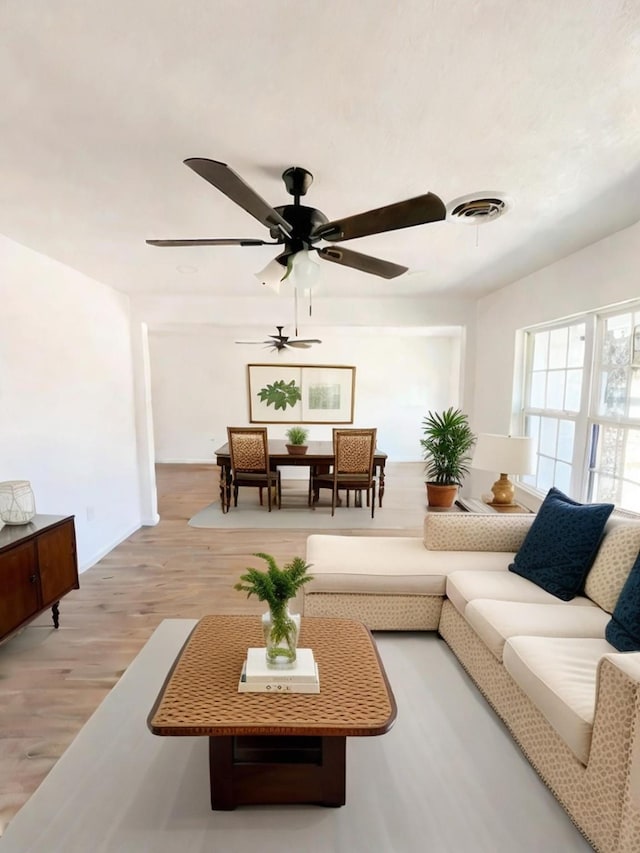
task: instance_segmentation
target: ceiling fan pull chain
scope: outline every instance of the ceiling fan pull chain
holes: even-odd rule
[[[298,337],[298,288],[297,281],[294,276],[294,316],[295,336]]]

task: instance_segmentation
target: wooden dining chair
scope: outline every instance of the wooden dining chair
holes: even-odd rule
[[[366,505],[371,507],[371,517],[374,518],[377,480],[375,474],[374,463],[377,429],[333,428],[333,443],[334,457],[333,470],[328,473],[311,475],[309,492],[311,503],[315,492],[321,488],[332,488],[332,516],[334,516],[340,490],[346,491],[347,496],[351,490],[358,492],[366,491]]]
[[[233,489],[234,506],[237,507],[238,491],[240,487],[258,487],[260,504],[263,507],[263,488],[267,489],[268,512],[272,510],[272,496],[274,488],[277,507],[281,508],[281,478],[279,469],[271,470],[268,446],[267,428],[249,427],[227,427],[231,471],[229,479],[225,485],[225,505],[223,511],[229,511],[231,500],[231,489]]]

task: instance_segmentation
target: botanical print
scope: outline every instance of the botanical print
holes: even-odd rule
[[[344,424],[353,423],[354,417],[355,382],[355,367],[334,365],[270,364],[248,364],[249,416],[250,423],[307,423]]]
[[[309,386],[308,391],[308,409],[313,410],[340,409],[340,393],[341,389],[339,384],[318,383]]]
[[[266,403],[267,406],[273,405],[275,410],[283,409],[283,411],[289,406],[293,406],[302,399],[302,393],[300,387],[296,385],[294,379],[287,383],[283,378],[260,389],[257,394],[260,401]]]

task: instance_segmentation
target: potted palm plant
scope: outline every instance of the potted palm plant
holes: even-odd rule
[[[306,442],[308,435],[308,430],[300,426],[293,426],[286,431],[286,435],[288,442],[286,445],[288,453],[292,455],[302,455],[306,453],[308,448]]]
[[[451,407],[441,413],[429,411],[423,422],[423,437],[420,441],[425,462],[426,485],[429,506],[444,507],[451,507],[464,477],[468,472],[472,449],[477,436],[470,429],[467,415],[460,410]]]
[[[289,612],[289,600],[294,597],[303,585],[313,579],[308,573],[309,566],[302,557],[296,557],[282,568],[278,566],[273,556],[263,553],[256,553],[252,555],[263,559],[268,565],[267,571],[249,567],[234,586],[235,590],[247,592],[247,597],[254,595],[261,601],[265,601],[269,608],[268,613],[263,614],[262,620],[265,639],[267,664],[272,666],[293,665],[296,659],[297,644],[300,622],[300,616]]]

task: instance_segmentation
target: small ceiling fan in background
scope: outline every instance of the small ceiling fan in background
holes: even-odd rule
[[[249,238],[176,239],[145,241],[150,245],[164,247],[281,245],[284,249],[274,260],[288,271],[294,256],[301,252],[316,251],[320,259],[339,264],[388,279],[396,277],[407,271],[407,267],[334,245],[320,247],[316,244],[326,241],[333,243],[442,220],[446,218],[446,206],[438,196],[430,192],[419,196],[345,218],[330,221],[320,210],[300,204],[300,198],[306,194],[313,181],[313,174],[301,167],[290,167],[281,175],[288,193],[293,196],[293,203],[273,208],[263,199],[235,172],[226,163],[204,158],[187,158],[184,163],[269,229],[271,241]]]
[[[310,338],[306,339],[296,338],[292,338],[282,334],[283,326],[276,326],[278,334],[268,336],[267,340],[258,341],[254,340],[243,340],[235,341],[236,344],[251,344],[262,345],[270,349],[277,351],[281,351],[288,348],[309,348],[313,344],[319,344],[323,342],[319,339],[314,339]]]

